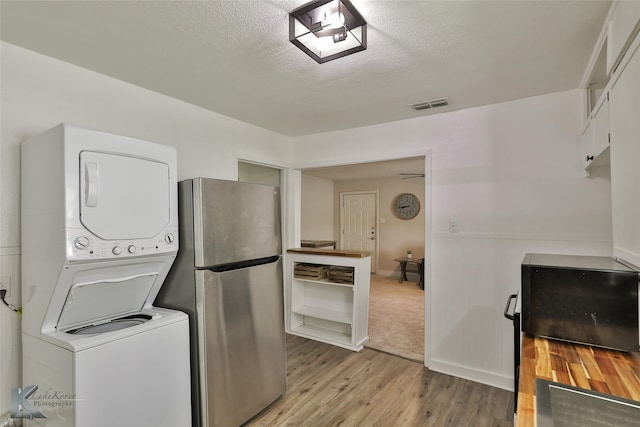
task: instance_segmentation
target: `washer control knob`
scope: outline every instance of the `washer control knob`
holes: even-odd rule
[[[122,248],[119,246],[114,246],[112,250],[112,253],[115,255],[120,255],[122,252]]]
[[[77,237],[74,241],[74,247],[80,250],[86,249],[89,245],[89,239],[86,237]]]
[[[127,249],[130,254],[134,254],[135,253],[137,248],[136,247],[135,245],[129,245]]]
[[[170,244],[174,242],[175,240],[175,236],[171,233],[169,233],[165,235],[165,242]]]

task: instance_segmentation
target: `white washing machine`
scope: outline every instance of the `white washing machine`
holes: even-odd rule
[[[190,426],[191,418],[188,317],[182,312],[154,307],[153,302],[176,256],[178,243],[176,152],[173,148],[131,138],[64,125],[60,125],[22,143],[22,234],[23,386],[18,395],[19,404],[11,416],[33,420],[34,425],[51,427]]]

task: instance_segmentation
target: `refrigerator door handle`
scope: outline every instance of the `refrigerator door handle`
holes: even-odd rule
[[[279,254],[274,256],[268,257],[252,260],[242,261],[220,265],[212,266],[206,269],[215,272],[222,272],[236,270],[240,269],[253,267],[261,265],[277,262],[280,258]]]

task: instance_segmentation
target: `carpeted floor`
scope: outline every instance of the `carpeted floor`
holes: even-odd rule
[[[421,362],[424,361],[424,292],[412,281],[399,283],[397,279],[375,275],[371,275],[371,285],[369,306],[368,329],[370,339],[366,347],[379,350]]]

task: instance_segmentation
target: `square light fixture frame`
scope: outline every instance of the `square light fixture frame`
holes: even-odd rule
[[[361,15],[349,0],[317,0],[297,8],[289,14],[289,40],[310,57],[320,64],[350,55],[367,49],[367,23]],[[326,15],[326,11],[337,12],[342,19],[342,27],[345,31],[323,27],[321,18]],[[320,33],[322,38],[332,37],[334,44],[327,55],[323,54],[322,50],[312,45]],[[344,42],[344,50],[338,50]]]

